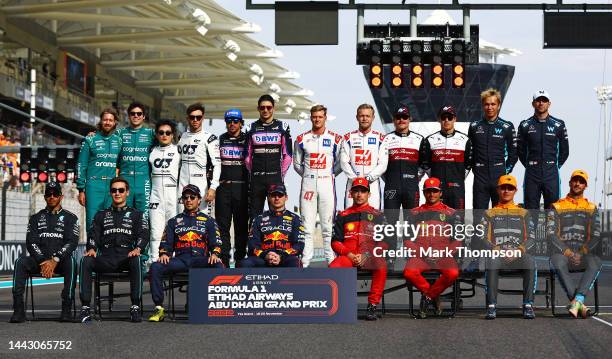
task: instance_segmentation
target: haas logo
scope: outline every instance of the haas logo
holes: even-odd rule
[[[372,161],[372,155],[370,150],[357,149],[355,153],[355,165],[360,165],[367,166],[371,165]]]
[[[310,168],[313,169],[325,169],[326,167],[326,154],[322,153],[321,154],[317,153],[311,153],[310,156]]]
[[[168,158],[158,158],[153,161],[154,168],[169,168],[172,159]]]
[[[189,155],[193,155],[195,152],[198,146],[199,145],[188,145],[186,144],[182,146],[178,146],[178,152],[182,154]]]

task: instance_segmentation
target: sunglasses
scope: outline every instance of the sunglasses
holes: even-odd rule
[[[160,136],[169,136],[173,134],[173,132],[171,131],[163,131],[161,130],[156,133]]]
[[[224,120],[226,121],[224,122],[228,123],[232,123],[236,124],[242,121],[241,119],[235,118],[229,118]]]
[[[203,115],[190,115],[188,116],[189,120],[200,121],[203,119]]]
[[[454,117],[452,116],[443,116],[442,118],[441,116],[441,121],[446,121],[450,122],[454,120]]]
[[[111,188],[110,191],[112,193],[118,193],[122,194],[122,193],[126,192],[126,188]]]
[[[267,110],[268,111],[272,111],[274,107],[272,106],[266,106],[260,105],[262,106],[258,106],[258,109],[261,111]]]
[[[398,121],[399,120],[408,120],[411,118],[408,116],[404,115],[402,116],[396,116],[395,115],[394,120]]]
[[[43,196],[46,198],[50,198],[53,197],[58,198],[62,195],[56,192],[50,192],[52,193],[47,193]]]
[[[184,200],[194,200],[198,198],[198,196],[194,195],[183,195],[182,198]]]
[[[139,117],[143,115],[145,113],[141,112],[131,111],[133,112],[128,113],[131,115],[129,116]]]

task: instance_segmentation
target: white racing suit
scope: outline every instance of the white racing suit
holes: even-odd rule
[[[151,262],[156,262],[159,254],[158,251],[162,235],[168,220],[176,216],[178,207],[178,180],[180,164],[180,156],[177,145],[170,144],[166,146],[157,146],[153,148],[149,157],[149,161],[151,170],[152,188],[151,194],[149,202],[150,238],[149,256]]]
[[[388,160],[387,150],[383,144],[384,135],[378,131],[372,130],[366,133],[355,130],[345,135],[342,144],[340,159],[342,169],[348,178],[345,197],[345,208],[349,208],[353,203],[350,193],[350,189],[353,179],[360,177],[364,177],[370,182],[370,195],[369,204],[376,209],[380,210],[381,196],[381,191],[380,178],[386,171]]]
[[[333,221],[336,209],[335,176],[341,172],[339,159],[342,137],[329,130],[325,130],[324,134],[318,135],[309,131],[298,136],[294,144],[293,159],[294,169],[302,178],[300,196],[300,208],[305,234],[305,243],[302,260],[303,267],[308,267],[313,256],[314,248],[314,235],[317,213],[319,214],[322,236],[324,245],[325,257],[328,263],[334,260],[335,255],[331,247],[331,242],[333,227]]]
[[[181,155],[181,163],[178,193],[181,194],[183,187],[189,184],[195,185],[199,188],[202,198],[200,209],[211,215],[209,203],[204,200],[208,189],[207,168],[208,164],[212,166],[212,177],[210,183],[210,188],[216,190],[219,185],[219,181],[221,172],[221,164],[218,138],[214,135],[203,130],[199,132],[195,133],[187,131],[181,137],[178,143],[178,150]],[[179,204],[179,209],[182,213],[183,208],[182,204]]]

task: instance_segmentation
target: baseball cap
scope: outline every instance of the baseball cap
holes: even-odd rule
[[[184,195],[186,193],[191,193],[196,195],[201,198],[201,194],[200,190],[198,186],[191,184],[189,184],[185,186],[182,191],[182,195]]]
[[[423,190],[425,191],[431,189],[435,189],[440,190],[441,188],[441,183],[439,179],[435,177],[430,177],[430,178],[426,180],[424,186]]]
[[[268,194],[279,193],[285,195],[287,194],[286,188],[284,184],[280,183],[282,184],[273,184],[268,187]]]
[[[46,185],[45,189],[45,193],[44,191],[45,196],[52,193],[60,195],[62,195],[62,190],[60,184],[59,184],[56,182],[50,182]]]
[[[535,101],[537,98],[544,97],[550,101],[550,97],[549,93],[545,90],[537,90],[533,95],[533,100]]]
[[[498,187],[504,185],[510,185],[514,187],[516,190],[517,186],[517,181],[515,177],[511,175],[504,175],[499,177],[497,185]]]
[[[409,108],[407,106],[403,105],[399,105],[396,109],[394,113],[394,117],[397,116],[410,116]]]
[[[360,177],[358,177],[354,179],[351,186],[351,190],[353,190],[355,188],[361,187],[365,188],[369,191],[370,190],[370,186],[368,181],[366,178]]]
[[[243,118],[241,110],[234,108],[232,109],[230,109],[225,112],[224,117],[225,120],[232,119],[236,119],[243,120]]]
[[[453,106],[442,106],[439,111],[438,116],[441,117],[445,114],[449,114],[453,116],[456,116],[456,112]]]
[[[579,177],[583,178],[584,180],[588,182],[588,174],[583,170],[579,170],[581,169],[573,171],[570,178]]]

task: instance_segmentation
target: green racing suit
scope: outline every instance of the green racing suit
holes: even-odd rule
[[[77,188],[80,192],[84,192],[86,197],[86,228],[89,233],[94,216],[97,212],[110,206],[112,201],[109,193],[110,189],[110,182],[116,175],[116,169],[120,151],[122,147],[122,139],[114,133],[107,136],[98,131],[92,136],[88,136],[83,139],[78,159],[77,170]]]
[[[142,127],[138,129],[134,129],[130,127],[118,129],[116,133],[122,140],[122,146],[118,164],[119,171],[119,175],[128,181],[130,189],[130,193],[126,204],[143,212],[148,217],[151,183],[149,157],[150,151],[153,146],[154,138],[154,129]]]

